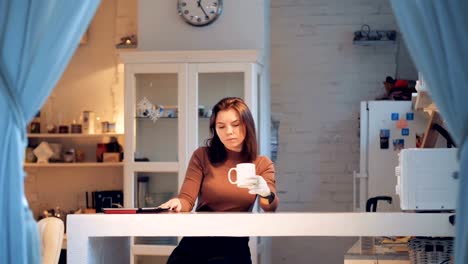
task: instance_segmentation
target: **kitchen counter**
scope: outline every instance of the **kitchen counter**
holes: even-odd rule
[[[133,236],[454,236],[454,227],[447,221],[450,214],[440,213],[433,214],[411,213],[377,213],[372,213],[182,213],[111,215],[101,214],[67,215],[67,238],[68,242],[67,259],[69,264],[86,263],[129,263],[130,249],[128,237]]]
[[[361,252],[360,241],[358,240],[347,252],[344,257],[344,264],[410,264],[408,250],[407,246],[404,247],[405,251],[399,250],[395,250],[395,248],[388,244],[384,245],[375,245],[373,252]],[[401,248],[401,246],[398,247]]]

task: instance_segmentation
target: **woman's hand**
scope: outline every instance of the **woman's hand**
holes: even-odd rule
[[[252,194],[256,194],[261,196],[262,197],[266,197],[270,196],[271,192],[265,179],[261,176],[256,175],[256,176],[247,177],[245,180],[245,186],[243,183],[242,187],[247,188],[249,189],[249,193]]]
[[[174,198],[160,205],[159,207],[164,208],[169,208],[169,210],[177,212],[180,212],[182,208],[182,206],[179,198]]]

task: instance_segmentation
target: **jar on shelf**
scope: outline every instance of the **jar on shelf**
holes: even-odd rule
[[[109,122],[108,125],[107,132],[111,133],[115,133],[116,131],[116,123],[114,122]]]
[[[64,156],[64,162],[71,163],[75,162],[75,150],[73,149],[69,149],[69,150],[65,152],[63,156]]]
[[[29,163],[33,163],[37,160],[35,155],[34,154],[33,149],[34,151],[34,148],[30,146],[29,145],[26,149],[25,158],[25,162]]]
[[[30,133],[41,133],[41,127],[40,129],[41,124],[40,119],[40,110],[35,116],[31,122],[30,125]]]
[[[74,123],[72,124],[71,125],[71,133],[77,134],[81,134],[82,132],[82,126],[83,125]]]

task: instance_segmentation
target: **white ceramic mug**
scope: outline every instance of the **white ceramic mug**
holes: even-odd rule
[[[254,163],[238,163],[235,168],[233,168],[229,169],[228,174],[228,179],[231,184],[237,184],[238,187],[241,187],[245,185],[245,179],[251,176],[256,176],[255,165]],[[236,180],[235,182],[231,178],[231,172],[233,171],[235,170],[237,175]]]

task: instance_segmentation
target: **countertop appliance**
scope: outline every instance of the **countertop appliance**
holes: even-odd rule
[[[413,111],[411,101],[365,101],[361,102],[360,119],[360,164],[359,173],[354,173],[354,201],[355,211],[365,211],[366,202],[368,198],[378,196],[390,196],[393,200],[393,204],[382,203],[378,211],[385,212],[400,211],[400,201],[395,192],[395,187],[397,184],[397,178],[395,175],[395,168],[398,164],[398,154],[403,148],[416,148],[417,135],[421,140],[428,121],[428,116],[423,112],[419,112]]]
[[[400,205],[402,210],[431,211],[436,211],[455,210],[458,190],[457,180],[453,177],[455,172],[458,171],[459,166],[457,156],[458,148],[435,148],[433,149],[405,149],[400,152],[399,157],[399,165],[395,168],[395,172],[397,179],[396,193],[400,196]]]

